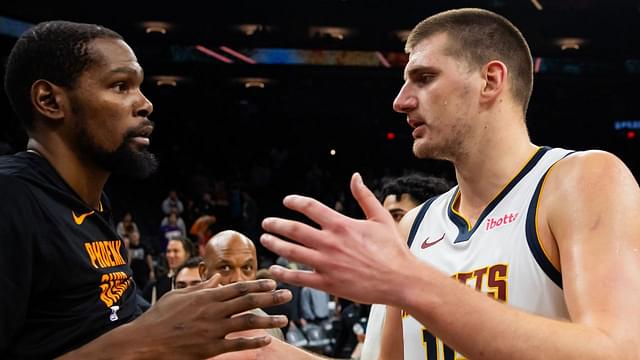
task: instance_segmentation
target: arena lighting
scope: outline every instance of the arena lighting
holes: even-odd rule
[[[0,34],[9,36],[17,38],[23,33],[34,25],[34,24],[3,16],[0,16]]]
[[[156,86],[160,87],[163,86],[177,87],[179,83],[187,81],[187,78],[181,76],[165,75],[154,75],[156,76],[151,76],[150,79],[155,82]]]
[[[261,89],[265,87],[265,83],[259,80],[249,80],[244,83],[245,88],[261,88]]]
[[[220,54],[216,53],[216,52],[201,45],[196,45],[196,49],[201,52],[218,60],[227,63],[233,63],[233,60],[230,59]]]
[[[337,155],[336,154],[336,150],[335,149],[331,149],[330,151],[330,155],[333,156]]]
[[[157,86],[166,86],[166,85],[175,87],[177,86],[177,82],[174,80],[170,80],[170,79],[168,80],[157,80],[156,83]]]
[[[614,130],[640,130],[640,120],[620,120],[618,121],[614,121]]]
[[[542,60],[540,57],[536,57],[534,61],[534,73],[539,73],[540,71]]]
[[[156,21],[149,21],[141,23],[141,24],[147,34],[154,33],[162,34],[166,34],[172,27],[172,25],[166,22]]]
[[[559,38],[554,41],[554,44],[564,51],[567,50],[578,50],[589,41],[583,38]]]
[[[157,33],[166,34],[167,31],[166,28],[162,27],[150,26],[152,27],[148,27],[145,29],[146,33]]]
[[[540,4],[538,0],[530,0],[533,5],[537,10],[541,11],[543,10],[543,6]]]
[[[273,26],[268,25],[256,24],[242,24],[238,25],[232,27],[237,30],[238,30],[247,36],[252,36],[256,34],[256,33],[265,32],[270,32],[274,29]]]
[[[338,40],[343,40],[347,37],[353,33],[353,31],[347,28],[341,27],[320,27],[316,26],[309,28],[309,36],[312,37],[319,35],[325,35]]]
[[[219,48],[223,51],[247,63],[252,64],[256,64],[257,62],[253,59],[247,56],[228,47],[224,46],[220,46]]]
[[[229,80],[237,86],[240,86],[246,89],[264,89],[277,83],[277,81],[273,79],[264,77],[240,77],[236,78],[233,78]]]
[[[383,66],[387,68],[390,68],[391,66],[389,62],[380,51],[376,51],[376,55],[380,61]]]

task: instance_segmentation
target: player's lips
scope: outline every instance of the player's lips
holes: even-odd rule
[[[408,123],[413,129],[412,136],[414,139],[419,138],[424,129],[425,122],[419,119],[410,117],[406,119]]]
[[[153,131],[153,126],[149,125],[143,127],[131,137],[131,140],[136,143],[140,145],[149,145],[150,141],[149,137]]]
[[[407,123],[413,128],[415,129],[420,126],[425,124],[425,122],[419,119],[415,118],[408,117],[407,119]]]
[[[132,141],[140,145],[149,145],[150,143],[150,139],[147,137],[136,136],[136,137],[131,138]]]

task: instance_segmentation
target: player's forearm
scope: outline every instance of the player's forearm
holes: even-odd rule
[[[612,332],[606,333],[600,329],[586,325],[544,318],[526,313],[500,303],[470,288],[452,280],[436,270],[421,263],[410,264],[399,281],[404,292],[398,297],[398,305],[427,327],[432,334],[442,340],[451,347],[471,359],[597,359],[629,359],[636,358],[638,354],[634,353],[632,335],[626,334],[616,337]]]
[[[125,324],[108,332],[88,343],[58,358],[59,360],[92,359],[106,360],[115,359],[136,359],[159,358],[157,353],[152,356],[152,347],[147,346],[143,337],[138,336],[144,332],[136,332],[133,328],[134,324]]]
[[[313,354],[302,349],[296,347],[273,337],[269,345],[260,349],[260,358],[269,360],[271,359],[276,360],[285,359],[308,360],[317,360],[330,359],[317,354]]]

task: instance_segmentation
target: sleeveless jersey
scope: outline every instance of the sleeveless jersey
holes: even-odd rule
[[[467,285],[523,311],[550,318],[568,319],[568,313],[563,295],[561,274],[551,263],[538,239],[535,220],[539,197],[549,170],[556,162],[568,155],[572,151],[543,147],[538,149],[520,171],[507,184],[480,215],[475,225],[471,227],[466,219],[452,207],[460,195],[457,185],[446,193],[431,199],[422,205],[411,230],[408,242],[411,252],[420,259]],[[434,336],[419,322],[403,311],[402,316],[405,360],[458,360],[464,358]]]

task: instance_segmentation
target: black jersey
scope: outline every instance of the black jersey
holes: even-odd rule
[[[139,314],[136,304],[135,288],[130,268],[127,264],[125,246],[113,228],[108,199],[102,194],[99,209],[90,209],[66,183],[45,159],[33,153],[24,152],[15,155],[0,157],[0,358],[51,358],[81,346],[113,328],[130,321]]]

